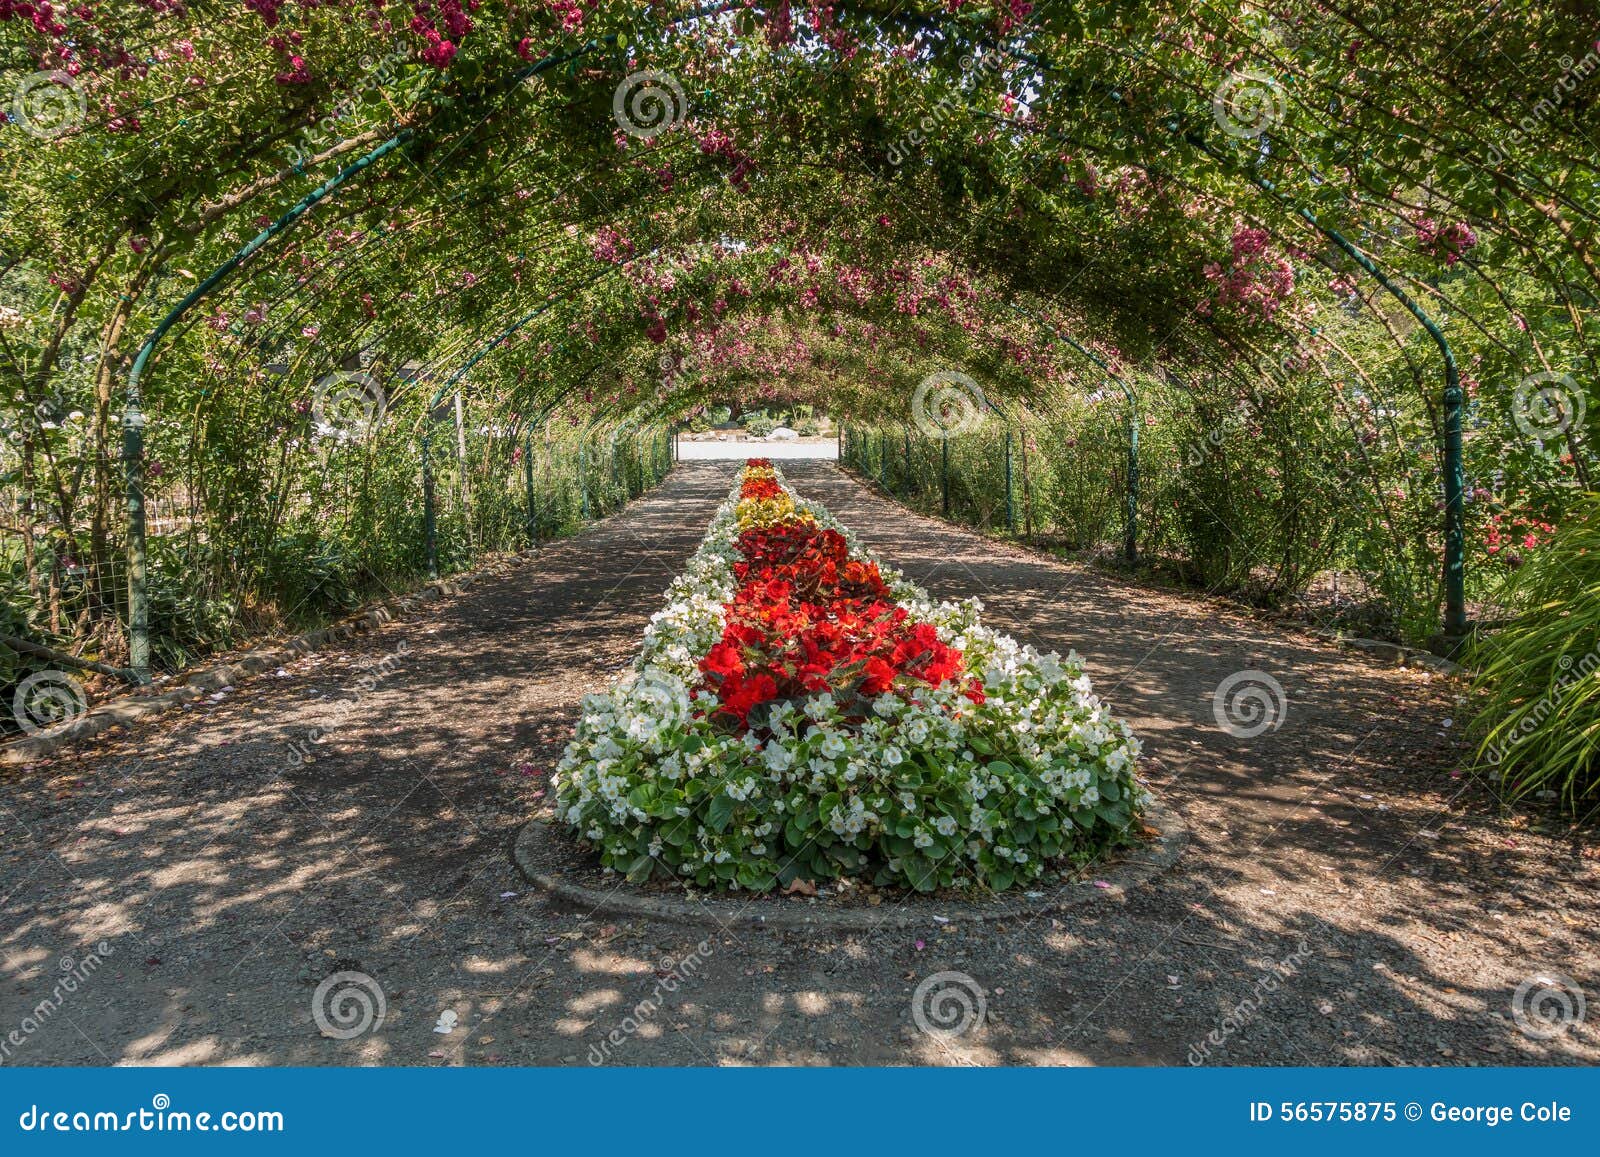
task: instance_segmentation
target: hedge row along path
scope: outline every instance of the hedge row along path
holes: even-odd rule
[[[1600,912],[1596,850],[1499,818],[1450,774],[1462,752],[1444,722],[1459,708],[1447,681],[1337,651],[1232,610],[1062,565],[905,512],[824,463],[788,464],[796,489],[827,504],[875,550],[939,596],[981,595],[996,628],[1086,656],[1097,688],[1144,738],[1154,789],[1186,816],[1194,842],[1179,866],[1123,900],[989,928],[928,921],[926,930],[827,934],[734,927],[721,933],[554,910],[511,866],[508,847],[530,811],[564,742],[582,694],[599,687],[634,654],[641,629],[731,483],[736,463],[687,463],[625,512],[448,602],[162,720],[104,738],[0,783],[0,924],[5,972],[0,1030],[20,1024],[50,992],[62,959],[108,941],[107,964],[14,1049],[10,1063],[577,1064],[661,984],[657,971],[705,949],[659,1010],[610,1051],[614,1063],[1184,1063],[1203,1044],[1214,1063],[1600,1063],[1600,1039],[1592,1023],[1549,1041],[1530,1040],[1511,1020],[1514,989],[1556,962],[1578,979],[1599,974],[1591,931]],[[1249,741],[1225,734],[1212,718],[1212,692],[1227,675],[1250,668],[1272,672],[1291,699],[1283,726]],[[918,1032],[910,1012],[915,985],[943,970],[966,972],[986,991],[986,1025],[949,1041]],[[347,1041],[324,1037],[311,1016],[316,984],[344,970],[370,973],[386,994],[382,1029]],[[348,710],[333,704],[367,676]],[[306,746],[310,727],[332,735]]]

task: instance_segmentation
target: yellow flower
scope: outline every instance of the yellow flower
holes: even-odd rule
[[[736,517],[741,531],[754,527],[767,528],[790,522],[810,523],[814,521],[810,515],[797,511],[792,498],[786,493],[770,499],[748,499],[740,501],[735,508]]]

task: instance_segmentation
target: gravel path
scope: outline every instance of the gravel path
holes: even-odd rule
[[[602,685],[632,657],[642,627],[733,479],[736,463],[686,463],[628,510],[443,604],[183,711],[7,776],[0,795],[0,1064],[1110,1063],[1477,1064],[1600,1062],[1596,1016],[1542,1040],[1517,1026],[1515,991],[1534,977],[1600,990],[1595,944],[1600,852],[1522,820],[1502,820],[1458,777],[1454,695],[1445,681],[1340,652],[1207,600],[1163,592],[1041,558],[905,512],[824,463],[785,467],[800,492],[823,500],[869,544],[940,597],[981,595],[993,623],[1037,644],[1081,652],[1101,692],[1147,743],[1146,774],[1192,825],[1194,844],[1175,870],[1120,903],[987,929],[929,920],[926,930],[828,936],[739,927],[717,932],[555,911],[511,867],[508,848],[567,736],[581,695]],[[1219,682],[1246,669],[1271,674],[1288,696],[1280,727],[1246,739],[1219,728],[1211,702]],[[952,1038],[918,1029],[913,992],[941,972],[942,1011],[982,1000],[984,1023]],[[340,1040],[339,973],[365,973],[383,993],[382,1025]],[[332,1015],[312,1015],[319,985]]]

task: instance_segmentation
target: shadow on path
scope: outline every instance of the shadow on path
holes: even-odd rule
[[[513,1064],[568,1063],[1184,1063],[1202,1049],[1209,1063],[1596,1063],[1600,1053],[1592,1024],[1536,1041],[1513,1023],[1512,992],[1540,971],[1560,972],[1597,992],[1595,852],[1454,810],[1452,691],[1442,681],[1331,650],[1223,608],[1046,560],[903,511],[823,463],[787,463],[788,477],[939,597],[982,596],[991,622],[1041,647],[1079,650],[1102,693],[1147,743],[1146,773],[1192,824],[1195,844],[1180,867],[1144,892],[1057,918],[982,931],[929,921],[927,932],[829,936],[614,923],[546,906],[509,865],[509,841],[544,789],[584,694],[600,688],[633,657],[642,629],[736,475],[736,463],[681,463],[662,487],[612,518],[446,603],[197,706],[8,777],[0,786],[0,1035],[20,1029],[6,1063]],[[1224,733],[1211,709],[1218,682],[1244,669],[1271,673],[1289,697],[1283,725],[1251,740]],[[918,1032],[910,1003],[919,979],[948,969],[984,990],[987,1023],[951,1041]],[[324,1036],[311,1008],[318,984],[337,972],[368,973],[383,993],[383,1025],[347,1041]],[[99,970],[45,1015],[64,956],[80,961],[103,939],[110,951]]]

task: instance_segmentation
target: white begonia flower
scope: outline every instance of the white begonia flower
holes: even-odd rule
[[[805,702],[805,713],[814,720],[821,720],[827,717],[835,708],[835,702],[831,693],[824,692],[809,698]]]

